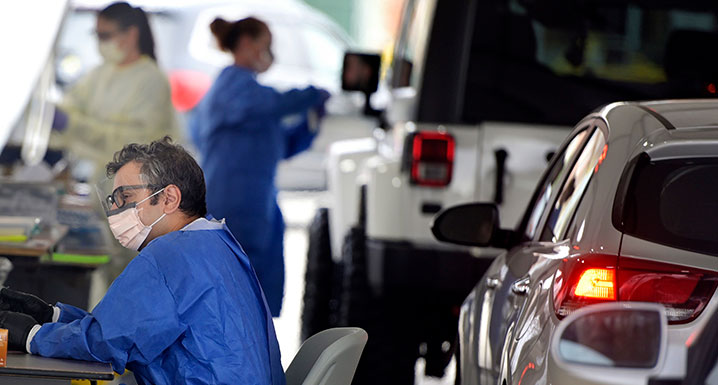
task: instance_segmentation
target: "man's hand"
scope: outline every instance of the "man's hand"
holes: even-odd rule
[[[26,314],[7,311],[0,311],[0,328],[7,329],[8,331],[8,349],[11,350],[26,352],[27,344],[27,340],[30,332],[37,323],[34,318]]]
[[[0,310],[16,312],[27,314],[36,320],[40,325],[48,322],[52,322],[53,314],[53,306],[49,304],[37,297],[31,294],[21,292],[6,288],[0,289]]]

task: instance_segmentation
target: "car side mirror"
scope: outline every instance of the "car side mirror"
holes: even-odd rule
[[[664,308],[661,304],[632,302],[611,302],[584,307],[571,314],[560,323],[553,335],[550,348],[549,371],[553,373],[551,381],[555,384],[593,383],[596,378],[612,378],[619,377],[632,380],[624,383],[647,383],[648,379],[659,373],[665,356],[667,336],[667,321]]]
[[[370,104],[370,96],[378,90],[379,79],[381,63],[381,56],[378,54],[373,54],[350,52],[346,52],[344,58],[343,63],[341,84],[343,90],[350,91],[359,91],[365,94],[365,99],[364,114],[372,116],[378,116],[381,112],[372,108]]]
[[[477,246],[490,246],[495,236],[499,231],[499,216],[497,206],[492,203],[470,203],[451,207],[437,214],[432,223],[431,228],[433,235],[440,241],[448,242],[462,245]]]

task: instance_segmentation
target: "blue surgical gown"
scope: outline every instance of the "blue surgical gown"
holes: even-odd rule
[[[281,309],[284,281],[283,240],[284,222],[276,200],[277,193],[274,181],[278,163],[308,148],[315,135],[308,127],[306,116],[308,110],[322,103],[321,92],[315,88],[297,89],[282,93],[258,83],[252,71],[236,66],[229,66],[222,71],[193,114],[190,120],[190,134],[201,154],[200,162],[204,171],[207,185],[207,203],[209,212],[216,217],[225,218],[230,229],[246,251],[256,271],[263,288],[273,316],[278,316]],[[285,124],[287,116],[295,116],[295,124]]]
[[[205,221],[204,229],[176,231],[157,238],[150,242],[111,285],[107,293],[91,314],[69,305],[59,304],[62,312],[58,323],[45,323],[31,341],[30,352],[44,356],[112,363],[113,370],[122,373],[127,368],[133,372],[139,384],[285,384],[285,379],[280,360],[279,348],[270,315],[259,284],[246,256],[225,226],[201,218],[190,226]]]

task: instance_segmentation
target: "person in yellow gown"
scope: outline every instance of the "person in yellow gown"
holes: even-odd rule
[[[154,39],[144,10],[119,1],[110,5],[98,13],[96,28],[100,54],[105,61],[82,78],[72,87],[58,106],[58,114],[63,116],[55,121],[65,122],[56,128],[55,143],[68,151],[71,160],[91,165],[87,181],[96,182],[103,177],[102,165],[109,161],[113,150],[128,143],[145,143],[169,135],[177,141],[181,140],[174,109],[171,102],[170,86],[165,75],[157,65],[154,50]]]

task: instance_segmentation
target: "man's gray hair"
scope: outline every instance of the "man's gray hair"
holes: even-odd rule
[[[207,213],[205,197],[206,190],[203,172],[192,156],[181,146],[173,143],[169,136],[165,136],[162,140],[154,141],[149,144],[140,144],[134,143],[126,145],[119,151],[114,154],[113,160],[106,165],[106,173],[108,177],[113,177],[121,167],[131,162],[138,162],[141,166],[141,172],[146,178],[151,190],[155,192],[171,184],[175,185],[180,189],[182,196],[179,209],[188,216],[197,216],[204,217]],[[154,205],[159,200],[157,195],[149,200]]]

